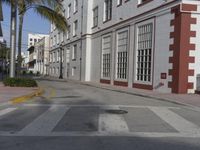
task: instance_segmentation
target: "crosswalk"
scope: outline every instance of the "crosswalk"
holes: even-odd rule
[[[74,105],[52,104],[24,104],[19,107],[12,107],[8,108],[0,109],[0,136],[115,136],[146,137],[187,137],[200,138],[200,126],[190,121],[184,117],[174,112],[173,110],[178,110],[183,108],[175,107],[147,106],[123,105]],[[138,109],[141,111],[145,111],[153,114],[149,115],[163,121],[159,123],[154,120],[150,118],[143,118],[138,112],[137,117],[138,121],[130,118],[126,115],[133,116],[137,114],[130,114],[129,110],[134,110]],[[15,126],[15,122],[12,122],[12,117],[19,119],[23,116],[23,119],[28,119],[32,121],[28,122],[18,130],[14,130]],[[123,109],[127,110],[129,114],[119,114],[109,113],[105,110],[120,110]],[[172,131],[159,131],[159,126],[165,127],[169,127],[175,129]],[[34,110],[36,116],[31,120],[32,115],[26,115],[26,111],[30,109],[30,111]],[[7,131],[3,127],[7,125],[13,126],[13,130]],[[142,126],[147,129],[144,131],[137,131],[137,127],[139,128]],[[45,109],[41,111],[37,110],[38,109],[44,107]],[[149,126],[154,123],[156,127]],[[27,108],[22,111],[21,108]],[[132,123],[134,126],[134,132],[133,130]],[[16,113],[17,111],[21,111],[20,113]],[[154,128],[151,131],[150,128]]]

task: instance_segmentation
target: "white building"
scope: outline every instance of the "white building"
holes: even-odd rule
[[[38,67],[36,66],[37,58],[37,51],[36,51],[37,49],[35,48],[35,44],[41,40],[42,38],[47,37],[49,36],[45,34],[37,34],[29,33],[28,36],[28,51],[27,49],[28,53],[28,70],[34,72],[32,73],[37,73],[38,70],[37,69]]]
[[[49,43],[49,36],[45,36],[37,42],[35,44],[36,58],[36,64],[37,72],[38,72],[42,75],[47,75],[48,73],[49,57],[49,48],[50,50]]]
[[[28,36],[28,48],[35,45],[36,41],[37,42],[45,36],[49,36],[45,34],[39,34],[29,33]]]
[[[64,0],[63,5],[65,9],[63,12],[69,24],[69,31],[64,35],[61,33],[52,25],[50,39],[51,43],[50,60],[50,75],[58,77],[60,68],[59,69],[60,46],[64,47],[63,56],[63,77],[70,79],[97,82],[119,86],[125,86],[131,88],[138,88],[151,90],[168,93],[194,93],[199,86],[197,81],[200,73],[200,27],[200,1],[198,0],[107,0]]]

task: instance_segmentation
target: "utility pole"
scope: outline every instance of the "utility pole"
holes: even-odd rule
[[[16,50],[16,32],[17,16],[17,0],[12,0],[11,7],[11,20],[10,35],[10,47],[11,51],[10,56],[10,76],[11,78],[15,77],[15,70],[16,56],[15,58]]]
[[[59,79],[63,79],[63,74],[62,69],[63,67],[62,60],[63,62],[62,57],[63,53],[62,55],[63,48],[61,43],[60,48],[60,74]]]

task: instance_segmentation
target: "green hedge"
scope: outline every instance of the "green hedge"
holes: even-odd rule
[[[5,78],[3,82],[5,86],[16,87],[37,87],[38,86],[36,81],[32,79],[24,78]]]

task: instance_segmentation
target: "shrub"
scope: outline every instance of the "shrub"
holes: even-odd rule
[[[30,71],[29,74],[32,75],[33,75],[33,71]]]
[[[25,75],[28,73],[24,70],[23,72],[22,70],[22,74]]]
[[[37,82],[35,80],[26,78],[5,78],[3,82],[5,86],[16,87],[37,87]]]
[[[38,70],[36,74],[38,77],[40,74],[40,72]]]

